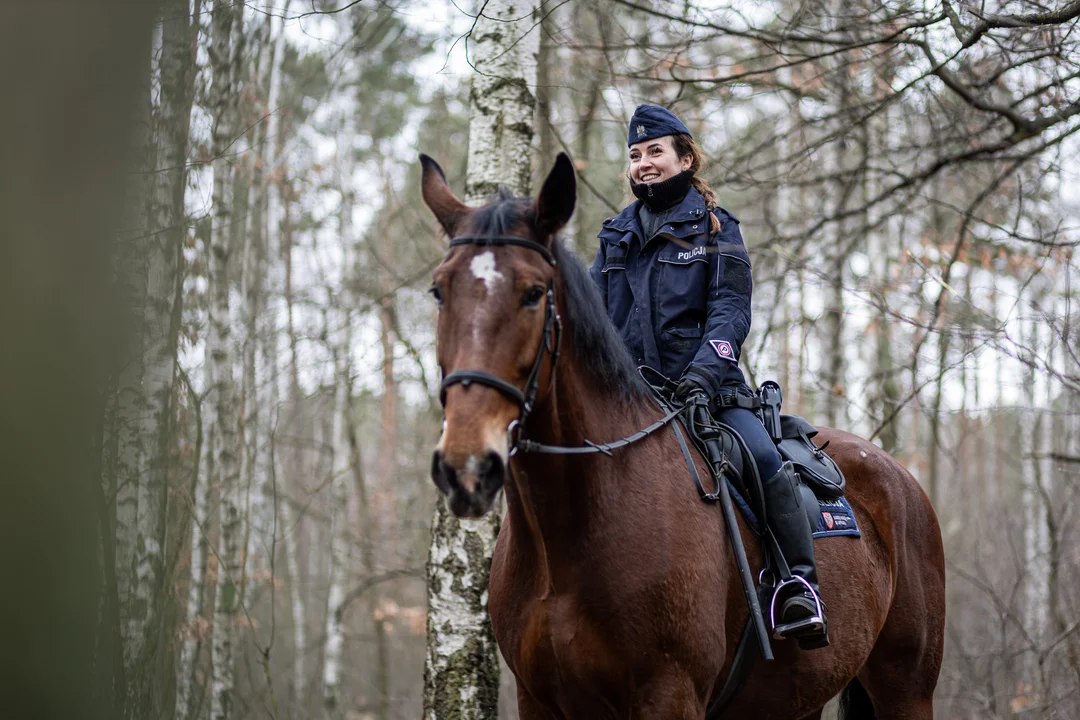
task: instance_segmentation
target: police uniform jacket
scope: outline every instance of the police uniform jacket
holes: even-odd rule
[[[590,275],[599,288],[609,316],[637,363],[654,367],[671,379],[691,378],[713,397],[746,384],[737,361],[751,324],[752,269],[736,217],[721,208],[713,209],[722,227],[712,234],[703,196],[693,186],[652,238],[644,238],[638,215],[641,200],[635,201],[618,215],[605,221],[599,234],[600,244]]]

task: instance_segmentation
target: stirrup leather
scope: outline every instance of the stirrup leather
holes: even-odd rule
[[[793,575],[788,579],[783,581],[775,588],[770,604],[770,624],[773,628],[773,635],[775,639],[801,638],[811,636],[819,636],[827,632],[827,626],[822,603],[819,595],[807,580],[797,575]],[[815,607],[814,615],[794,622],[781,625],[776,625],[776,607],[778,598],[787,594],[782,592],[786,587],[802,585],[800,589],[809,592],[814,601]]]

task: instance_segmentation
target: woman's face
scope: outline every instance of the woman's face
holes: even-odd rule
[[[630,162],[628,172],[634,183],[654,183],[668,179],[691,167],[692,163],[692,156],[688,154],[679,159],[675,150],[672,136],[665,136],[632,144],[629,149]]]

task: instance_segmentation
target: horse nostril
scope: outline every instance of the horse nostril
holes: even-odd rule
[[[479,465],[477,474],[480,487],[490,492],[498,490],[503,485],[505,474],[505,464],[501,456],[495,452],[489,450]]]
[[[436,450],[433,454],[432,461],[431,476],[438,489],[445,494],[449,494],[454,486],[458,483],[456,470],[444,461],[442,455],[441,451]]]

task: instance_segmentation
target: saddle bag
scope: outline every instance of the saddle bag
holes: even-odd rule
[[[791,415],[780,415],[781,440],[776,447],[784,459],[792,462],[803,483],[807,485],[819,498],[837,498],[843,495],[846,482],[842,472],[834,461],[811,440],[818,433],[817,429],[803,418]]]

